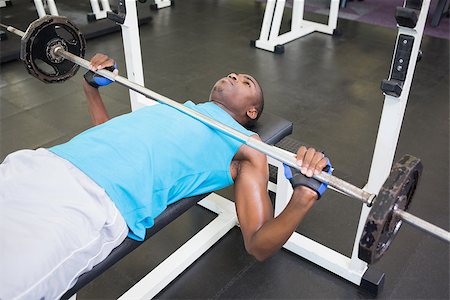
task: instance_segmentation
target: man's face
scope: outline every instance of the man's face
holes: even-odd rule
[[[257,104],[261,96],[261,92],[259,84],[252,76],[245,74],[240,74],[232,73],[227,76],[217,81],[213,87],[211,92],[210,99],[220,103],[238,115],[245,115],[248,109]]]

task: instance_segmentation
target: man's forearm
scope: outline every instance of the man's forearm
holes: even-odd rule
[[[266,222],[252,237],[251,241],[252,249],[250,251],[258,260],[262,261],[276,253],[286,242],[298,226],[315,202],[316,196],[305,189],[299,188],[301,189],[295,189],[291,199],[285,209],[275,218]]]
[[[109,116],[107,112],[99,92],[98,89],[91,86],[85,81],[83,81],[83,89],[87,99],[89,112],[91,117],[92,122],[95,126],[103,123],[109,120]]]

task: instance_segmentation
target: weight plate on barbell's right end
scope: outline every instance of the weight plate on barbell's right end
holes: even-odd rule
[[[384,254],[395,237],[403,221],[394,214],[395,209],[407,210],[410,204],[418,183],[423,167],[420,159],[410,155],[405,155],[395,164],[386,180],[375,199],[370,212],[367,218],[359,244],[359,258],[370,264],[377,262]]]
[[[47,83],[62,82],[74,76],[79,69],[78,65],[68,60],[55,55],[54,50],[57,47],[61,47],[66,51],[83,58],[84,57],[86,44],[84,37],[78,28],[70,21],[66,17],[58,16],[44,16],[31,23],[22,38],[21,43],[21,52],[20,56],[26,66],[29,73],[40,80]]]

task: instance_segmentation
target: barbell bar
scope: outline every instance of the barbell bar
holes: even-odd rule
[[[410,204],[419,180],[423,168],[420,159],[406,154],[393,168],[377,196],[325,172],[313,175],[314,178],[327,184],[343,194],[361,201],[370,207],[374,204],[366,221],[359,245],[359,257],[368,263],[374,263],[384,254],[394,238],[403,221],[412,225],[445,241],[450,242],[450,233],[432,224],[406,212]],[[11,26],[0,25],[9,31],[22,37],[21,44],[21,57],[31,75],[47,83],[61,82],[75,75],[80,66],[89,70],[90,62],[83,58],[85,49],[85,40],[78,28],[65,17],[57,16],[44,16],[30,24],[26,33]],[[294,168],[299,169],[294,154],[252,138],[234,129],[153,91],[126,78],[104,69],[94,71],[100,75],[158,102],[168,105],[227,135],[243,143],[252,148],[265,154]],[[52,68],[54,73],[44,70],[38,65],[37,61],[42,61]],[[73,50],[74,54],[67,50]]]
[[[401,209],[395,208],[393,213],[394,215],[410,225],[423,230],[440,239],[450,242],[450,237],[449,232],[424,220],[406,211]]]

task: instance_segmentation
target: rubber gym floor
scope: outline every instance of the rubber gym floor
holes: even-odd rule
[[[183,0],[176,2],[176,6],[151,13],[152,21],[140,28],[145,86],[180,102],[191,100],[198,102],[207,100],[210,89],[217,79],[231,72],[244,72],[254,75],[262,85],[266,101],[265,110],[293,121],[294,131],[291,137],[324,150],[330,158],[335,168],[335,175],[363,187],[368,177],[384,97],[379,87],[380,81],[388,76],[397,30],[340,19],[337,24],[343,35],[336,36],[314,33],[285,45],[285,54],[279,55],[250,47],[249,40],[258,38],[265,6],[255,1],[235,0],[223,1]],[[365,299],[373,297],[352,284],[283,249],[262,264],[246,254],[239,228],[235,228],[159,294],[157,298],[198,299],[202,298],[237,299]],[[406,153],[420,157],[424,165],[424,172],[409,212],[449,230],[449,40],[424,36],[422,42],[423,59],[417,64],[396,152],[396,160]],[[29,76],[21,61],[12,61],[1,65],[0,100],[0,160],[4,159],[8,153],[25,148],[48,147],[65,141],[91,126],[81,86],[83,70],[63,84],[47,85]],[[386,274],[384,290],[377,296],[381,299],[449,299],[449,245],[405,224],[404,224],[388,252],[374,267]],[[213,218],[212,214],[199,207],[194,207],[78,293],[79,299],[109,299],[118,297]],[[350,255],[361,206],[357,201],[328,190],[297,230],[303,234],[344,254]],[[98,52],[106,53],[116,59],[122,74],[126,74],[121,36],[118,32],[88,40],[86,58]],[[112,85],[101,90],[112,117],[130,111],[128,91],[122,87]],[[219,191],[221,195],[232,198],[232,188]],[[307,14],[308,18],[321,20],[322,16]],[[148,9],[148,5],[140,5],[138,10]]]

